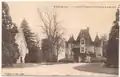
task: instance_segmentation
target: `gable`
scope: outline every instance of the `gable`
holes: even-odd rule
[[[80,42],[80,39],[84,37],[87,45],[93,45],[93,43],[88,30],[86,29],[82,29],[79,34],[76,40],[78,42]]]

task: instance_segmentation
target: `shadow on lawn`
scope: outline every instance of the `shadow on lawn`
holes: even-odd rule
[[[36,63],[32,64],[34,63],[28,63],[24,64],[20,63],[18,64],[9,65],[2,67],[5,68],[12,68],[10,69],[15,68],[22,68],[35,67],[40,66],[40,64],[34,64]]]
[[[3,68],[23,68],[34,67],[38,67],[42,65],[51,65],[60,64],[64,64],[66,63],[58,62],[47,62],[49,63],[45,62],[47,63],[22,63],[24,64],[20,63],[11,65],[4,66]]]
[[[74,67],[74,69],[81,71],[91,72],[96,73],[109,74],[113,74],[118,75],[118,68],[108,68],[104,66],[100,66],[102,65],[99,63],[90,63],[92,64],[88,64]]]

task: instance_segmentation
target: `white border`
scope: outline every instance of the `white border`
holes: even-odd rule
[[[111,2],[120,1],[120,0],[0,0],[3,1],[83,1],[81,2],[85,1],[84,2],[88,1],[86,2],[90,1],[91,3],[91,1],[98,2],[100,1],[107,2],[105,1],[109,2],[107,1]]]
[[[61,1],[79,1],[84,2],[82,1],[87,2],[88,1],[93,2],[91,1],[98,2],[100,1],[105,2],[120,2],[120,0],[0,0],[0,9],[2,9],[2,1],[18,1],[16,2],[21,1],[58,1],[56,2]],[[0,22],[1,26],[0,31],[0,39],[1,37],[0,44],[1,42],[0,47],[0,51],[1,49],[0,56],[0,63],[1,61],[2,62],[1,58],[2,60],[2,53],[1,55],[2,49],[2,15],[1,13],[0,15]],[[119,64],[120,66],[120,57],[119,58]],[[2,14],[2,10],[0,10],[0,11]],[[120,25],[120,20],[119,22],[119,27]],[[0,69],[1,67],[1,63],[0,64]],[[119,32],[119,36],[120,38],[120,34]],[[120,44],[119,46],[120,49]],[[1,68],[0,71],[1,73]],[[120,70],[119,73],[120,75]],[[120,41],[118,42],[120,43]],[[120,55],[120,51],[119,54]],[[0,77],[2,77],[1,75]],[[119,9],[120,9],[120,8],[119,7]],[[120,13],[120,12],[119,11],[119,13]],[[6,75],[6,77],[7,77],[7,76]],[[41,75],[41,77],[42,77],[42,76]],[[82,76],[81,75],[81,77],[82,77]],[[87,76],[86,75],[86,77],[87,77]],[[89,77],[90,77],[90,76],[89,75]],[[92,76],[91,75],[91,77],[92,77]],[[112,77],[112,76],[111,75],[111,77]],[[120,67],[119,67],[119,68],[120,68]]]
[[[2,69],[1,65],[2,67],[2,10],[0,10],[1,14],[0,12],[0,25],[1,23],[0,28],[0,39],[1,37],[0,41],[1,45],[0,43],[0,51],[1,49],[0,56],[0,69],[1,67],[0,71],[0,73]],[[2,9],[2,4],[1,6],[2,3],[0,1],[0,9]],[[0,75],[0,77],[1,77],[1,76]]]

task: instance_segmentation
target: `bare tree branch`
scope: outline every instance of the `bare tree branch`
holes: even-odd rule
[[[42,12],[45,14],[41,14],[43,13],[39,11],[41,10],[38,9],[38,13],[43,24],[43,26],[41,26],[41,27],[45,33],[47,37],[51,42],[52,44],[50,45],[54,45],[52,46],[56,47],[57,56],[58,58],[59,50],[62,46],[63,42],[62,43],[63,37],[64,32],[62,26],[61,28],[60,22],[56,19],[58,19],[57,13],[55,12]]]

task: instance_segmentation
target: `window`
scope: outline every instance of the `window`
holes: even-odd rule
[[[87,49],[86,47],[86,51],[87,53]]]
[[[82,45],[86,44],[85,43],[85,39],[83,38],[81,38],[80,43]]]
[[[85,53],[85,47],[81,47],[81,51],[79,52],[84,53]]]
[[[81,40],[81,44],[84,44],[84,40]]]
[[[82,47],[82,52],[84,52],[84,47]]]

